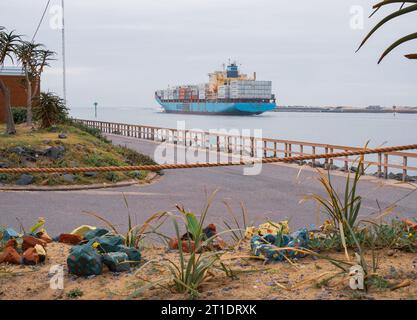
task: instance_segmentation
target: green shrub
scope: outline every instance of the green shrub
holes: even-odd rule
[[[84,293],[83,292],[80,288],[75,288],[77,289],[72,289],[71,291],[67,293],[67,297],[71,299],[76,299],[82,297]]]
[[[146,155],[137,152],[133,150],[123,146],[118,146],[117,148],[118,150],[123,156],[126,160],[126,162],[130,165],[156,165],[157,163],[150,157]]]
[[[347,248],[356,248],[357,244],[355,242],[355,238],[360,245],[367,249],[395,249],[407,252],[417,252],[417,231],[412,228],[402,221],[397,218],[387,223],[377,223],[365,224],[365,226],[358,227],[353,230],[354,238],[350,232],[345,239]],[[343,250],[343,243],[340,234],[336,232],[332,232],[322,237],[315,237],[310,240],[309,246],[311,250],[320,251],[336,250],[338,251]]]
[[[105,178],[109,181],[114,183],[120,181],[120,177],[118,173],[116,172],[108,172],[107,174],[106,172]]]
[[[18,124],[25,123],[27,119],[27,108],[25,107],[15,107],[11,109],[13,110],[12,111],[15,124]]]

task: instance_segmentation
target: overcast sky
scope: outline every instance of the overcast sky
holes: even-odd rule
[[[71,107],[89,107],[97,100],[101,106],[148,107],[155,106],[153,92],[169,85],[206,83],[208,72],[218,69],[230,58],[242,64],[242,71],[249,73],[256,71],[260,80],[271,80],[280,105],[348,105],[357,106],[380,105],[417,105],[417,62],[404,59],[402,54],[417,53],[417,42],[404,45],[395,51],[380,65],[375,64],[383,50],[399,37],[416,31],[416,15],[409,15],[382,28],[357,55],[354,51],[366,33],[382,16],[399,7],[395,5],[380,12],[369,21],[367,17],[375,0],[303,0],[299,1],[289,0],[66,0],[66,21],[68,84],[68,99]],[[46,0],[0,0],[0,24],[31,37],[42,14]],[[43,76],[42,89],[62,94],[60,30],[54,30],[50,25],[55,16],[49,11],[36,39],[60,55]],[[357,5],[362,6],[365,16],[363,29],[351,29],[351,21]],[[51,6],[60,4],[61,0],[51,0]]]

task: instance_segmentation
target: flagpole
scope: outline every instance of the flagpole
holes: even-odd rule
[[[66,82],[66,63],[65,44],[65,11],[64,0],[61,0],[62,12],[62,55],[63,63],[62,61],[63,67],[63,98],[66,104],[67,102]]]

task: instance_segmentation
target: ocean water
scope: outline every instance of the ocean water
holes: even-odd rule
[[[398,145],[417,143],[417,114],[359,114],[319,113],[280,113],[270,112],[257,116],[234,116],[200,115],[168,114],[152,108],[103,107],[98,109],[97,119],[94,114],[94,108],[79,108],[73,107],[69,114],[75,118],[147,125],[171,128],[176,128],[178,121],[184,121],[187,129],[228,129],[249,130],[262,129],[263,137],[351,146],[363,146],[368,142],[370,147]]]

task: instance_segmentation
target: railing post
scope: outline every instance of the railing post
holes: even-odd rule
[[[334,159],[332,157],[330,160],[330,164],[332,167],[334,163]],[[332,148],[330,148],[330,153],[334,153],[334,149]]]
[[[378,178],[381,178],[382,176],[382,154],[380,153],[378,153],[378,163],[377,168],[378,172],[377,175],[378,173]]]
[[[405,182],[407,181],[407,170],[408,160],[407,156],[403,156],[403,170],[402,181]]]
[[[289,144],[285,143],[285,147],[284,150],[285,148],[284,157],[288,157],[288,145]]]
[[[349,172],[349,157],[347,156],[345,156],[344,167],[345,165],[345,172]],[[350,150],[345,150],[343,151],[347,152]]]
[[[232,152],[232,153],[236,153],[237,149],[237,137],[234,137],[233,141]]]
[[[304,154],[304,146],[302,145],[300,145],[300,156],[303,156]]]
[[[384,178],[387,179],[388,179],[388,154],[384,154]]]
[[[325,158],[325,169],[326,169],[328,168],[329,160],[328,158]],[[327,147],[325,147],[325,154],[327,155],[329,152],[329,148]]]
[[[274,158],[277,158],[277,143],[278,142],[274,141]]]
[[[244,139],[242,135],[240,138],[240,156],[242,159],[243,155],[244,143]]]
[[[267,141],[265,140],[263,141],[264,153],[264,158],[267,158]]]
[[[251,151],[250,156],[253,158],[255,155],[255,148],[254,137],[252,137],[250,138],[251,142]]]
[[[312,146],[312,154],[315,155],[316,155],[316,146]],[[312,167],[315,167],[316,164],[316,160],[314,159],[312,159]]]

